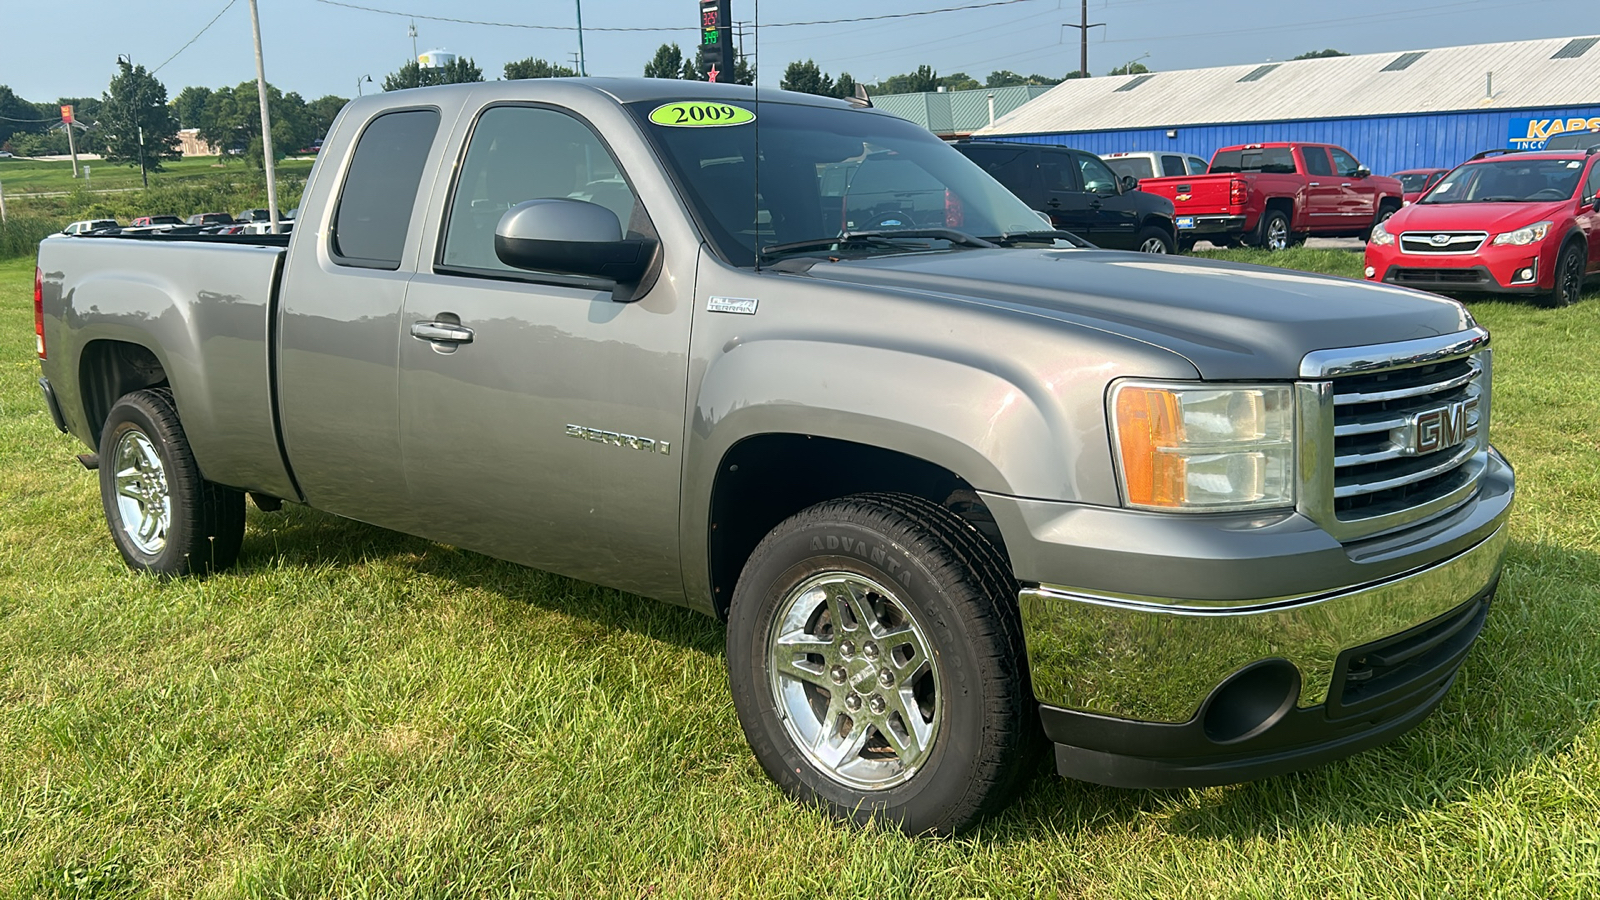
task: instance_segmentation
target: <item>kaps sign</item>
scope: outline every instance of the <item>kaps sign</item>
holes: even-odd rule
[[[1590,118],[1573,117],[1568,119],[1554,118],[1539,119],[1533,118],[1514,118],[1510,120],[1508,131],[1509,146],[1518,150],[1538,150],[1543,149],[1548,138],[1557,134],[1573,131],[1587,131],[1600,129],[1600,117]]]

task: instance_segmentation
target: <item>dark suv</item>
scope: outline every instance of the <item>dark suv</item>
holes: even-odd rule
[[[1156,253],[1175,252],[1175,227],[1172,201],[1136,189],[1133,179],[1120,179],[1096,154],[1059,146],[998,142],[964,142],[953,145],[1036,211],[1046,214],[1055,227],[1077,234],[1098,246]]]

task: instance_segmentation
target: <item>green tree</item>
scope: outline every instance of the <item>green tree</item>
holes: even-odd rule
[[[952,75],[939,77],[937,86],[941,86],[947,90],[963,90],[978,89],[984,87],[976,80],[961,71]]]
[[[181,129],[199,129],[207,116],[206,108],[213,92],[206,87],[187,86],[169,103]]]
[[[1348,56],[1351,54],[1330,48],[1324,50],[1308,52],[1292,57],[1292,60],[1299,60]]]
[[[872,94],[891,94],[929,92],[936,91],[940,83],[939,75],[929,66],[921,65],[913,72],[889,77],[873,87]]]
[[[730,83],[749,86],[755,84],[755,72],[748,59],[744,54],[738,54],[731,78],[721,80]]]
[[[644,68],[644,78],[684,79],[689,72],[696,72],[688,77],[694,78],[698,77],[692,61],[685,62],[680,46],[675,43],[663,43],[658,49],[654,57]]]
[[[841,72],[834,84],[834,97],[847,99],[856,95],[857,81],[848,72]]]
[[[162,170],[161,160],[181,158],[177,137],[177,123],[167,105],[167,93],[163,84],[147,72],[143,65],[136,66],[124,58],[118,61],[119,73],[111,79],[97,120],[102,134],[101,155],[109,162],[143,167],[145,173]]]
[[[390,91],[436,85],[480,82],[484,81],[481,70],[470,57],[456,57],[454,61],[445,66],[422,68],[417,60],[410,60],[397,71],[386,75],[383,82],[383,90]]]
[[[10,139],[13,134],[35,134],[43,132],[60,119],[53,116],[41,114],[36,104],[31,103],[17,96],[8,86],[0,85],[0,142]]]
[[[1117,67],[1108,72],[1108,76],[1117,76],[1147,74],[1150,70],[1146,66],[1138,62],[1135,62]]]
[[[1034,74],[1026,76],[1007,70],[997,70],[989,74],[985,81],[985,88],[997,88],[1027,85],[1039,85],[1052,86],[1060,83],[1063,79]]]
[[[505,80],[514,80],[544,78],[576,77],[578,73],[574,70],[565,66],[551,63],[541,58],[530,57],[520,60],[506,63],[503,71]]]
[[[336,116],[349,101],[345,98],[332,95],[326,95],[306,104],[306,117],[310,138],[313,140],[326,137]]]
[[[787,66],[779,85],[780,89],[825,96],[835,96],[836,86],[834,80],[820,69],[811,58],[803,62],[795,61]]]

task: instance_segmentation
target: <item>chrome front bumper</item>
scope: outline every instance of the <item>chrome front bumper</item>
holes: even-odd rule
[[[1337,675],[1358,661],[1340,660],[1345,651],[1380,641],[1441,617],[1488,590],[1498,578],[1507,541],[1507,527],[1502,523],[1490,536],[1447,560],[1367,584],[1314,594],[1242,601],[1183,601],[1082,591],[1046,584],[1020,592],[1020,602],[1035,695],[1047,707],[1152,723],[1190,723],[1229,677],[1263,660],[1287,660],[1299,673],[1294,705],[1302,709],[1327,703]]]

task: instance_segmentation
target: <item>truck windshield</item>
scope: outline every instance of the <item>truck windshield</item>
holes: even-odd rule
[[[866,231],[889,239],[851,242],[850,256],[904,251],[971,245],[958,234],[997,237],[1032,232],[1051,233],[1051,226],[966,157],[914,123],[873,111],[779,103],[631,103],[630,108],[676,180],[706,236],[725,259],[738,266],[753,266],[759,249],[783,245],[820,243],[812,252],[828,252],[826,239]],[[720,106],[717,116],[740,124],[698,125],[678,122],[680,109]],[[895,231],[906,231],[916,242],[894,240]],[[755,162],[759,127],[759,194]],[[929,234],[948,229],[953,241]]]
[[[1572,196],[1584,169],[1583,159],[1516,159],[1488,161],[1464,165],[1454,170],[1441,181],[1419,203],[1430,204],[1484,202],[1545,202],[1562,200]]]
[[[1401,182],[1403,190],[1407,193],[1421,192],[1426,186],[1429,180],[1436,173],[1422,172],[1412,172],[1410,173],[1400,173],[1394,176]]]

